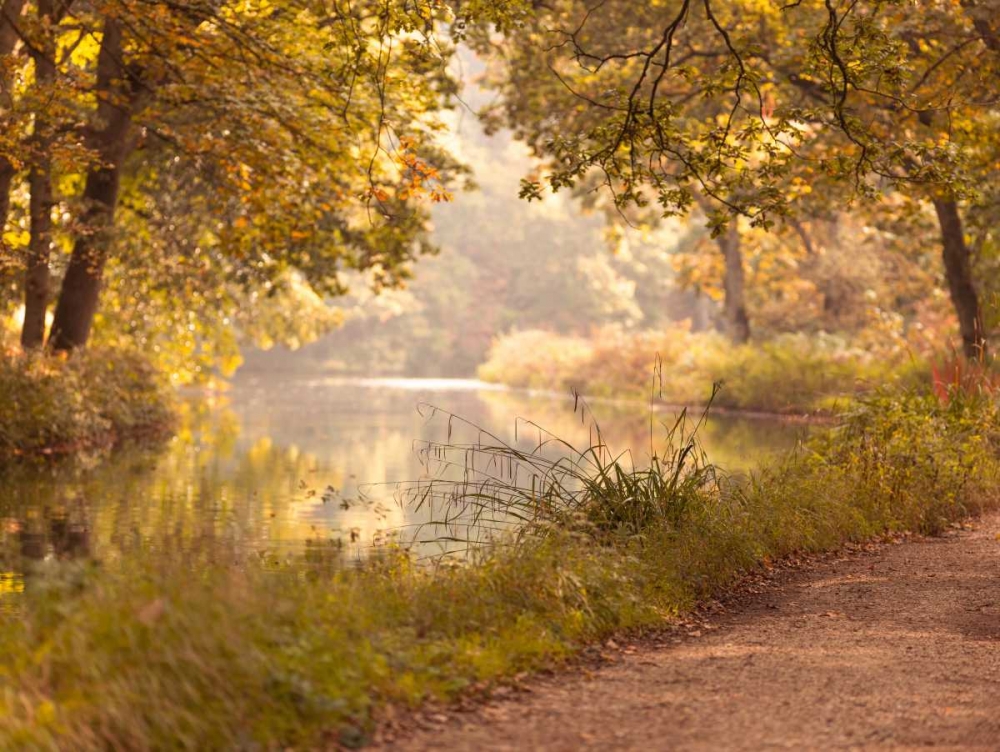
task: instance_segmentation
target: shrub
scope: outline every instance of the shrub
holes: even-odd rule
[[[0,457],[36,453],[59,453],[114,439],[144,428],[162,427],[171,423],[172,411],[170,394],[141,355],[121,351],[93,350],[78,353],[69,358],[41,353],[17,354],[0,354]]]
[[[575,389],[588,396],[642,398],[653,396],[669,404],[704,406],[711,391],[704,385],[721,381],[725,385],[714,403],[720,407],[782,413],[830,410],[838,403],[908,374],[915,366],[902,350],[889,355],[851,347],[844,339],[829,335],[784,334],[767,341],[736,346],[717,333],[691,333],[685,326],[677,326],[658,332],[627,332],[613,326],[596,330],[588,341],[535,331],[498,338],[478,374],[482,379],[517,386],[545,387],[558,390]]]
[[[490,359],[479,368],[479,377],[489,381],[503,383],[519,388],[567,390],[576,387],[578,375],[583,364],[592,358],[591,344],[582,338],[559,335],[539,330],[526,330],[514,332],[496,340],[492,346]]]

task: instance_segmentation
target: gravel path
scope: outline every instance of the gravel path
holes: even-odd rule
[[[418,729],[383,746],[395,750],[624,750],[901,749],[1000,750],[1000,515],[992,515],[942,537],[877,547],[874,551],[844,554],[785,575],[736,607],[650,644],[606,646],[609,662],[594,671],[578,670],[530,681],[526,690],[466,712],[424,717]]]

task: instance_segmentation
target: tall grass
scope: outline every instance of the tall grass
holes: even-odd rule
[[[667,423],[650,410],[649,443],[645,457],[629,448],[619,451],[610,446],[586,402],[577,394],[572,411],[584,422],[590,421],[590,443],[580,448],[531,420],[517,419],[513,444],[453,414],[428,405],[424,409],[444,414],[449,426],[447,442],[419,441],[416,449],[427,479],[398,486],[398,501],[418,511],[428,508],[432,520],[425,524],[438,538],[467,543],[474,547],[503,536],[507,544],[528,537],[574,530],[599,538],[639,536],[653,523],[679,522],[686,507],[716,490],[723,476],[702,449],[698,436],[712,402],[692,421],[686,408]],[[476,441],[464,443],[451,440],[454,424],[473,431]],[[712,398],[720,392],[720,385],[714,385]]]
[[[518,430],[533,436],[524,449],[480,434],[474,442],[421,445],[434,479],[404,486],[401,494],[416,504],[435,505],[435,517],[467,544],[470,520],[496,528],[489,544],[463,560],[421,567],[405,551],[392,547],[360,568],[244,562],[189,569],[183,562],[138,558],[122,569],[73,568],[34,578],[16,609],[0,618],[0,749],[18,749],[311,748],[362,743],[387,705],[415,705],[432,698],[447,699],[523,671],[558,664],[588,643],[619,631],[656,627],[765,561],[801,551],[819,551],[904,529],[931,533],[998,500],[997,450],[1000,415],[992,398],[970,391],[943,400],[920,393],[880,394],[857,405],[834,430],[785,459],[745,477],[729,477],[704,459],[697,446],[697,420],[652,428],[673,448],[649,452],[649,462],[610,452],[596,428],[592,445],[576,451],[528,422]]]

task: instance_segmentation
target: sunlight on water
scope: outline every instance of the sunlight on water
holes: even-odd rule
[[[309,382],[311,384],[324,387],[360,387],[378,389],[388,389],[413,392],[434,392],[443,393],[459,391],[492,392],[509,391],[508,387],[498,384],[493,384],[474,379],[434,378],[400,378],[383,377],[379,378],[330,378]]]

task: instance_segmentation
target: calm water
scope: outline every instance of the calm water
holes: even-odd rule
[[[573,399],[510,392],[472,381],[436,380],[245,380],[237,382],[223,397],[198,396],[186,401],[182,430],[164,445],[123,448],[106,457],[0,471],[0,594],[19,591],[23,572],[35,562],[90,556],[111,567],[138,549],[167,557],[289,557],[321,547],[358,557],[392,531],[413,531],[431,515],[426,508],[415,510],[395,502],[393,483],[428,476],[414,449],[416,440],[476,442],[477,432],[428,405],[457,414],[513,443],[515,418],[530,418],[577,446],[586,447],[594,428],[574,411]],[[699,434],[711,459],[729,469],[747,468],[767,452],[791,448],[801,435],[802,427],[750,418],[712,418]],[[639,463],[649,454],[649,413],[640,406],[592,405],[608,444],[617,450],[632,449]],[[531,447],[539,432],[523,424],[518,429],[519,446]],[[364,491],[370,502],[344,504]],[[656,420],[671,422],[671,415],[656,414]]]

